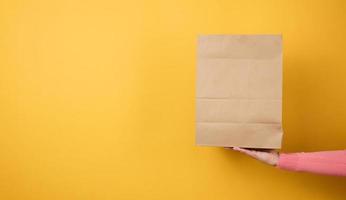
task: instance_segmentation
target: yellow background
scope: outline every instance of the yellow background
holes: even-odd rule
[[[285,134],[283,148],[285,152],[346,149],[346,1],[320,1],[285,0],[260,1],[180,0],[169,1],[57,0],[0,0],[0,200],[44,200],[173,199],[225,200],[236,199],[344,199],[346,195],[346,179],[308,174],[287,172],[270,167],[242,155],[219,148],[198,147],[194,146],[194,113],[196,36],[200,34],[265,33],[282,33],[284,40],[284,80],[283,117]]]

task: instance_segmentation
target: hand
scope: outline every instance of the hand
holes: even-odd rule
[[[276,166],[278,162],[279,158],[279,153],[274,150],[253,150],[236,147],[230,148],[250,156],[258,160],[271,165]]]

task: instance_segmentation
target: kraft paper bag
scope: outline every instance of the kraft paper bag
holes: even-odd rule
[[[277,149],[281,147],[282,135],[283,135],[282,124],[282,39],[281,35],[206,35],[198,37],[197,68],[196,126],[196,141],[197,145],[230,147],[265,148]]]

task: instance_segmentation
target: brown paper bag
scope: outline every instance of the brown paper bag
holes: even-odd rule
[[[280,148],[283,133],[282,126],[282,39],[281,35],[207,35],[198,37],[197,86],[197,96],[196,100],[197,112],[196,116],[197,124],[196,144],[201,145],[231,147],[235,146],[239,147],[258,148]]]

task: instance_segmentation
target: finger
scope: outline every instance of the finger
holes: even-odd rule
[[[232,147],[233,150],[238,151],[241,149],[238,147]]]
[[[243,149],[243,151],[241,152],[243,152],[251,157],[252,157],[259,160],[263,160],[265,155],[268,153],[261,151],[251,150]]]
[[[241,152],[250,156],[255,157],[257,156],[256,151],[246,149],[237,147],[232,148],[237,151]]]
[[[246,154],[250,151],[249,150],[238,147],[233,147],[233,150],[243,153],[247,153]]]

